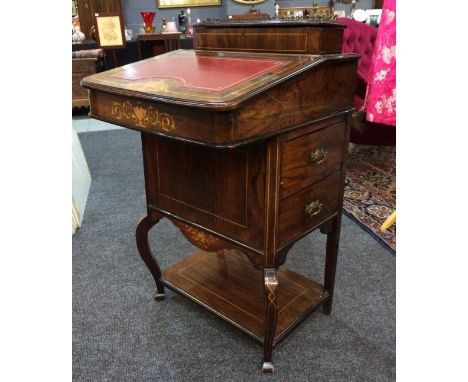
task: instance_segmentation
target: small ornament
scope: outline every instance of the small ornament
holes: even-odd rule
[[[75,43],[79,43],[85,40],[86,38],[85,33],[81,32],[80,23],[78,16],[75,16],[72,20],[72,42]]]
[[[186,33],[186,17],[183,10],[181,10],[178,16],[179,25],[179,29],[181,33],[185,35]]]
[[[156,12],[140,12],[141,16],[143,19],[145,25],[144,28],[145,33],[153,33],[155,28],[153,25],[153,23]]]

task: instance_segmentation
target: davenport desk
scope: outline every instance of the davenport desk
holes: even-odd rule
[[[273,372],[272,348],[305,317],[322,305],[326,315],[331,311],[340,227],[350,113],[353,109],[357,55],[313,55],[191,50],[178,50],[84,78],[82,83],[89,91],[92,117],[141,132],[147,205],[147,214],[136,227],[137,248],[157,284],[156,300],[162,300],[167,287],[189,298],[248,334],[263,344],[263,372]],[[296,241],[319,227],[327,235],[325,277],[323,285],[284,267],[288,251]],[[148,231],[163,217],[170,219],[190,242],[201,249],[162,272],[148,245]]]

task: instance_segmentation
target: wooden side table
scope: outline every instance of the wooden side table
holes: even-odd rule
[[[156,300],[165,299],[165,286],[182,294],[232,324],[263,344],[263,372],[273,372],[272,348],[302,320],[321,305],[326,315],[331,312],[340,227],[348,137],[355,86],[358,54],[320,56],[177,50],[169,53],[85,78],[82,85],[90,90],[91,116],[141,132],[147,204],[147,214],[136,227],[136,239],[139,252],[156,283]],[[317,228],[327,235],[325,276],[323,285],[283,267],[289,250],[295,242]],[[148,245],[148,231],[164,217],[170,219],[199,251],[162,272]]]
[[[85,107],[89,107],[88,91],[80,86],[80,82],[83,78],[90,75],[103,70],[104,64],[104,51],[101,49],[92,49],[90,50],[85,50],[74,52],[72,54],[72,108]]]
[[[151,57],[168,52],[174,50],[180,49],[180,31],[175,33],[150,33],[140,34],[137,36],[138,54],[140,60]]]

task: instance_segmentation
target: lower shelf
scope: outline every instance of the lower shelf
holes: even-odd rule
[[[164,271],[162,282],[171,289],[184,295],[221,317],[263,343],[264,327],[264,300],[263,273],[262,269],[257,269],[245,258],[243,254],[235,250],[224,250],[217,252],[211,252],[199,251],[188,257]],[[280,340],[305,317],[319,306],[328,298],[328,294],[321,285],[282,266],[277,273],[278,281],[278,317],[274,345]]]

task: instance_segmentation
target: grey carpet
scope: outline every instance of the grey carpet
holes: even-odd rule
[[[154,282],[138,255],[134,237],[136,224],[145,212],[145,201],[140,138],[137,132],[121,130],[79,134],[93,179],[82,226],[73,237],[73,381],[341,381],[395,381],[395,257],[352,221],[344,216],[336,277],[334,307],[330,317],[318,312],[313,314],[274,349],[275,375],[261,374],[262,349],[254,340],[205,310],[171,291],[167,291],[165,302],[156,302],[153,298]],[[325,236],[316,231],[297,243],[290,252],[286,266],[322,282],[323,277]],[[149,232],[151,245],[163,268],[180,260],[194,249],[165,218]]]

